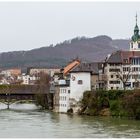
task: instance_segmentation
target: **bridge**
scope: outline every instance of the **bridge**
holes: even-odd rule
[[[47,98],[48,98],[49,89],[50,88],[45,85],[0,85],[0,102],[7,105],[8,110],[10,106],[10,105],[17,102],[25,101],[29,100],[27,101],[36,101],[37,96],[42,94],[43,95]]]

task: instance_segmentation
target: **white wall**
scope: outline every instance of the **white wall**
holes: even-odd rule
[[[138,48],[138,42],[137,41],[135,42],[130,42],[130,51],[140,51],[140,48]],[[140,43],[140,42],[139,41],[139,43]]]
[[[67,113],[67,111],[70,107],[69,106],[69,97],[70,93],[69,92],[70,88],[68,87],[63,86],[65,87],[60,87],[59,96],[59,112],[62,112]]]
[[[91,90],[91,76],[90,72],[78,72],[76,73],[71,73],[70,84],[70,98],[74,98],[77,102],[78,101],[83,97],[83,92],[89,90]],[[78,80],[82,80],[82,84],[78,84]]]
[[[23,83],[21,84],[29,84],[29,82],[30,76],[28,75],[22,75],[22,77]]]

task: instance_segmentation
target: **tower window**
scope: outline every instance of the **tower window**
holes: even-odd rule
[[[140,43],[138,43],[138,48],[140,48]]]
[[[133,43],[131,43],[131,48],[133,48]]]

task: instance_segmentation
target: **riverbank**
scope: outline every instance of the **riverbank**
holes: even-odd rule
[[[124,117],[131,118],[135,119],[140,120],[140,90],[122,91],[123,90],[110,91],[98,90],[96,91],[88,91],[84,92],[83,97],[83,98],[80,102],[80,108],[81,108],[78,113],[78,114],[83,115],[100,116],[107,116]]]

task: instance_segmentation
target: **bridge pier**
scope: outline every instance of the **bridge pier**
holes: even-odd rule
[[[7,107],[7,109],[10,109],[10,104],[8,102]]]
[[[7,109],[10,109],[10,94],[8,94],[10,93],[6,94],[7,98]]]

